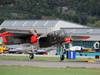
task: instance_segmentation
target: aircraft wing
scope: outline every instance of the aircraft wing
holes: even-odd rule
[[[71,36],[71,40],[86,40],[90,38],[90,36],[88,35],[79,35],[77,36]]]
[[[17,34],[31,34],[35,33],[35,31],[30,29],[12,29],[4,28],[0,30],[2,32],[8,31],[9,32]]]

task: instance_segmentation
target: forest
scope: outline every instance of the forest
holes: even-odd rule
[[[84,25],[89,26],[96,27],[100,27],[100,0],[0,0],[0,23],[1,23],[5,20],[21,20],[25,19],[26,20],[31,20],[29,19],[33,20],[36,19],[38,20],[43,19],[41,20],[50,19],[56,20],[55,19],[59,20],[63,20],[73,22]]]

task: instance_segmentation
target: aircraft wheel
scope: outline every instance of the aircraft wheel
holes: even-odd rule
[[[34,59],[34,53],[30,53],[29,56],[30,59]]]
[[[62,62],[65,58],[65,56],[63,55],[62,56],[61,54],[60,59]]]

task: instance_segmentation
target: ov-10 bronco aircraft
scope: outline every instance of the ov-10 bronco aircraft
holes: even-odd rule
[[[3,28],[2,30],[1,28],[1,32],[8,32],[12,34],[14,34],[10,36],[14,36],[14,40],[18,39],[17,40],[18,43],[19,40],[23,41],[19,44],[24,43],[29,43],[33,45],[37,48],[39,49],[40,48],[45,48],[50,47],[54,45],[58,46],[62,48],[61,50],[60,59],[61,61],[64,60],[65,56],[64,57],[64,53],[66,50],[63,45],[65,43],[69,43],[73,40],[78,40],[76,39],[80,40],[78,39],[83,40],[90,38],[88,37],[90,36],[76,35],[78,36],[73,35],[75,36],[68,35],[66,31],[62,30],[53,31],[48,33],[43,34],[39,34],[36,30],[29,30],[19,29],[21,30],[17,29],[7,29]],[[34,58],[34,52],[31,51],[30,55],[30,59]]]

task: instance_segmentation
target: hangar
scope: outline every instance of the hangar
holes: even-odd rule
[[[86,28],[88,27],[77,24],[68,22],[61,20],[6,20],[1,24],[0,28],[3,29],[1,28],[14,29],[22,30],[22,28],[24,33],[24,30],[33,30],[34,31],[35,30],[40,34],[48,33],[53,31],[60,30],[62,28]]]
[[[34,34],[34,30],[36,30],[38,34],[46,34],[54,31],[61,30],[62,30],[67,34],[71,36],[78,35],[85,35],[90,37],[89,39],[85,40],[72,40],[72,45],[75,46],[82,46],[87,48],[91,48],[94,49],[94,45],[98,47],[95,48],[99,49],[100,48],[99,44],[100,40],[100,29],[98,28],[93,28],[86,26],[81,25],[79,24],[71,23],[66,21],[60,20],[6,20],[1,24],[0,28],[3,29],[3,28],[10,29],[14,29],[23,30],[21,31],[16,31],[14,32],[13,30],[13,33],[17,33],[16,34],[20,32],[21,33],[28,34],[30,33],[25,32],[26,30],[29,31],[31,30]],[[68,46],[66,43],[66,47],[68,47]]]

